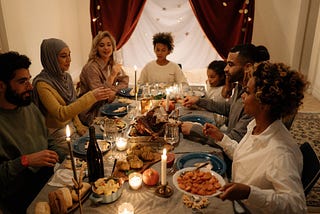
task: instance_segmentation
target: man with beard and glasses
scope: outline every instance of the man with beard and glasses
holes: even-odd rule
[[[204,108],[208,111],[226,116],[228,121],[225,134],[232,139],[239,142],[246,133],[248,124],[252,119],[252,117],[244,113],[243,109],[243,105],[241,97],[242,89],[247,80],[245,73],[252,69],[254,63],[269,60],[269,54],[267,49],[263,46],[256,46],[252,44],[242,44],[234,47],[229,52],[227,60],[227,64],[224,70],[227,78],[235,85],[234,88],[233,94],[228,101],[218,101],[211,99],[201,98],[194,96],[185,98],[183,105],[186,106],[191,106],[195,104],[200,107]],[[195,136],[206,142],[208,139],[202,132],[203,126],[191,123],[192,122],[184,122],[182,125],[182,133],[187,136]],[[230,178],[231,172],[231,163],[227,156],[224,157],[227,163],[227,174]],[[213,141],[209,140],[209,144],[215,145]],[[217,132],[221,132],[217,128]]]
[[[27,208],[32,201],[53,173],[53,168],[57,162],[61,162],[63,159],[62,153],[55,148],[52,140],[48,139],[47,127],[43,116],[36,106],[31,102],[33,86],[30,82],[31,77],[28,69],[31,63],[28,57],[15,52],[0,53],[0,150],[0,208],[3,213],[25,213]]]

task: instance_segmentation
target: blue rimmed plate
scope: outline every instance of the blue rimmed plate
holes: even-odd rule
[[[108,116],[125,116],[127,113],[127,105],[129,104],[123,103],[112,103],[108,104],[105,104],[101,109],[101,113]],[[122,109],[119,108],[123,108],[123,111],[117,111]]]
[[[87,152],[87,148],[89,141],[89,136],[83,136],[85,137],[81,137],[75,140],[73,144],[73,152],[79,155],[85,156]],[[103,139],[103,135],[99,134],[97,134],[96,137],[98,144],[102,153],[105,153],[110,150],[110,143],[104,140]]]
[[[215,123],[214,119],[209,118],[201,115],[185,115],[180,118],[180,121],[186,121],[200,123],[202,125],[204,125],[206,123],[210,123],[214,125],[215,125]]]
[[[202,152],[198,153],[191,153],[185,154],[178,158],[176,163],[176,167],[179,169],[182,169],[188,167],[195,167],[197,164],[205,162],[210,161],[212,166],[212,170],[216,172],[221,175],[222,175],[225,173],[226,169],[226,163],[221,159],[215,155],[206,153],[200,153]]]
[[[132,97],[136,96],[134,94],[130,94],[130,93],[133,88],[124,88],[126,89],[121,89],[118,91],[118,95],[125,97]],[[141,87],[138,91],[138,96],[141,96],[142,92],[142,91]]]

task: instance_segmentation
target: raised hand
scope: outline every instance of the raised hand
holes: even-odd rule
[[[112,89],[102,87],[98,87],[100,88],[97,88],[93,90],[92,90],[94,95],[97,100],[98,101],[105,100],[109,99],[110,95],[109,89],[110,90]]]
[[[200,98],[196,96],[187,96],[183,101],[183,106],[189,107],[195,104],[199,101]]]
[[[49,166],[53,167],[59,160],[57,153],[51,150],[44,150],[26,155],[26,157],[28,161],[28,165],[32,167],[36,167]]]

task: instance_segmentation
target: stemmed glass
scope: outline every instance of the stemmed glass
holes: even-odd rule
[[[164,140],[169,144],[175,146],[179,143],[180,138],[179,133],[179,128],[177,124],[173,123],[167,123],[165,127]]]
[[[105,140],[110,143],[110,154],[109,159],[112,160],[116,157],[114,155],[115,143],[116,139],[118,130],[115,121],[112,119],[106,118],[104,124],[104,131],[103,136],[104,140]]]

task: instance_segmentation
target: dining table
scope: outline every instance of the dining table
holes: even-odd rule
[[[183,213],[203,213],[230,214],[234,212],[233,202],[228,200],[223,201],[217,196],[211,197],[207,197],[209,203],[207,207],[200,209],[193,209],[186,206],[182,200],[185,193],[177,189],[173,182],[173,173],[169,170],[173,170],[169,168],[167,170],[167,181],[169,186],[172,187],[173,193],[170,197],[160,197],[156,192],[157,186],[148,186],[144,184],[137,190],[131,189],[127,181],[125,182],[123,188],[121,196],[115,201],[111,203],[96,203],[88,198],[82,204],[82,213],[118,213],[118,207],[124,203],[129,203],[133,205],[135,214],[170,213],[178,214]],[[175,154],[175,158],[176,162],[183,155],[194,153],[202,153],[214,155],[223,160],[222,149],[206,144],[197,142],[186,138],[180,132],[180,139],[178,143],[171,152]],[[35,213],[35,207],[36,203],[41,201],[48,202],[48,193],[55,190],[59,187],[51,186],[46,184],[39,193],[27,209],[27,213],[31,214]],[[209,112],[199,109],[193,110],[180,106],[180,115],[186,114],[191,115],[201,115],[209,118],[213,118],[213,114]],[[110,151],[104,155],[104,160],[105,176],[110,176],[113,167],[114,161],[110,156]],[[161,161],[149,166],[161,173]],[[113,151],[113,155],[115,154],[125,156],[125,151]],[[127,115],[121,118],[129,124],[131,120]],[[71,213],[80,213],[80,209],[76,209]],[[96,131],[102,133],[101,129],[97,125]],[[224,173],[223,177],[226,183],[228,181],[226,176]]]

